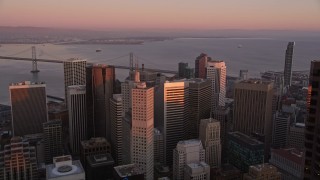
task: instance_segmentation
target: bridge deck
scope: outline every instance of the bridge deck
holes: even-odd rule
[[[154,72],[158,72],[172,74],[178,74],[178,72],[176,71],[168,70],[158,69],[148,68],[144,68],[144,70]],[[14,60],[23,61],[34,61],[34,59],[30,58],[14,57],[0,56],[0,59]],[[37,62],[41,62],[56,63],[63,63],[64,61],[65,60],[60,60],[44,59],[36,59]],[[115,65],[111,65],[118,69],[129,69],[131,68],[127,66]]]

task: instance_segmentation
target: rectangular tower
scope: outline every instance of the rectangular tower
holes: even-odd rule
[[[64,78],[65,96],[65,102],[68,107],[68,103],[67,92],[68,86],[77,85],[85,85],[86,83],[86,60],[73,58],[63,62],[64,72]]]
[[[62,151],[63,146],[62,145],[62,121],[60,120],[53,120],[42,124],[44,125],[43,126],[44,140],[44,146],[45,163],[52,163],[53,157],[60,156],[61,156],[63,152]]]
[[[164,108],[163,106],[164,112],[164,127],[163,131],[164,135],[165,158],[166,165],[171,166],[172,164],[172,154],[173,150],[178,142],[185,139],[188,133],[189,121],[188,123],[189,113],[189,105],[188,98],[189,92],[188,83],[181,81],[183,82],[176,81],[178,82],[168,82],[164,83]]]
[[[210,118],[208,119],[202,119],[200,124],[199,137],[203,145],[206,152],[205,161],[206,163],[210,165],[211,168],[220,168],[221,164],[221,151],[220,130],[220,122],[214,119]]]
[[[183,180],[184,178],[185,170],[185,166],[192,163],[204,163],[205,157],[205,151],[203,148],[201,141],[197,139],[191,139],[189,140],[179,141],[176,146],[176,147],[173,151],[173,179],[178,180]]]
[[[289,42],[287,46],[285,57],[284,74],[284,86],[286,87],[291,86],[292,70],[292,64],[293,54],[295,42]]]
[[[30,134],[42,133],[42,123],[47,122],[48,118],[47,108],[46,89],[46,85],[43,83],[35,83],[37,82],[31,83],[30,81],[26,81],[21,83],[14,83],[9,86],[11,106],[13,135],[16,136],[22,136]]]
[[[269,151],[272,138],[272,107],[273,87],[273,83],[268,81],[264,81],[256,79],[252,79],[248,80],[241,81],[235,84],[234,97],[234,115],[233,113],[234,130],[245,134],[251,136],[254,134],[264,137],[265,148],[266,156]]]
[[[110,140],[111,133],[110,110],[110,99],[113,93],[115,84],[115,70],[114,66],[102,65],[97,65],[86,66],[86,83],[87,101],[88,123],[89,137],[105,137]]]
[[[122,160],[123,155],[122,144],[123,143],[122,136],[123,135],[122,130],[122,118],[124,117],[122,95],[120,94],[114,94],[112,98],[110,100],[110,107],[111,127],[111,138],[112,150],[112,154],[117,165],[121,165],[123,161]]]
[[[69,127],[70,145],[71,149],[74,154],[78,154],[80,150],[80,142],[83,140],[87,139],[87,122],[86,101],[86,89],[85,85],[76,85],[74,86],[69,86],[68,89],[67,94],[68,100],[69,122]]]
[[[319,155],[320,151],[319,146],[320,148],[320,134],[319,130],[320,124],[320,95],[320,61],[312,61],[311,64],[309,82],[308,95],[307,99],[308,115],[307,119],[305,123],[305,147],[306,151],[305,158],[305,179],[320,179],[320,160]]]
[[[199,79],[192,79],[185,81],[189,83],[189,101],[190,109],[189,130],[189,134],[188,138],[192,139],[197,138],[198,138],[200,121],[201,119],[205,119],[210,117],[211,103],[211,99],[208,97],[211,97],[212,93],[211,88],[211,81],[209,80],[201,79],[197,78]]]
[[[205,67],[206,67],[208,60],[210,60],[210,57],[207,56],[207,54],[202,53],[196,58],[195,63],[195,78],[204,78],[202,79],[206,78],[206,71]]]
[[[131,161],[139,166],[141,170],[145,172],[145,179],[149,180],[153,179],[154,163],[154,102],[154,87],[148,88],[146,87],[146,83],[138,83],[136,88],[132,89],[131,96],[132,94],[132,124],[131,147]]]
[[[212,84],[211,89],[212,87],[212,106],[213,110],[217,108],[219,106],[225,106],[226,90],[226,66],[224,61],[209,61],[207,62],[206,71],[206,78],[211,80]]]

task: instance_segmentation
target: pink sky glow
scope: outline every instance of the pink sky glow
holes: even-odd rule
[[[0,26],[28,26],[70,28],[95,29],[202,29],[277,29],[300,30],[320,30],[320,0],[264,0],[172,0],[126,0],[122,1],[116,0],[14,0],[0,0]]]

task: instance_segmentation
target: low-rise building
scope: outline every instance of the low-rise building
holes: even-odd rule
[[[292,148],[290,149],[275,149],[271,150],[271,158],[269,162],[273,165],[277,167],[282,174],[282,179],[287,180],[294,180],[303,179],[304,175],[304,161],[305,163],[304,156],[304,152],[300,150]]]
[[[278,169],[274,166],[267,163],[263,163],[265,164],[261,164],[250,166],[249,171],[250,172],[244,175],[244,180],[280,180],[281,178],[281,173],[276,170]]]
[[[65,156],[54,157],[53,160],[53,164],[47,165],[46,168],[46,180],[85,180],[85,172],[82,166],[80,161],[78,160],[73,161],[71,156],[69,155]]]

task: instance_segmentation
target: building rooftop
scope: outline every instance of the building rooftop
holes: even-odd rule
[[[248,79],[250,80],[245,80],[239,81],[239,83],[244,84],[269,84],[273,83],[270,81],[259,79]]]
[[[297,149],[293,148],[288,148],[290,149],[272,149],[271,152],[278,155],[283,157],[284,158],[297,164],[303,164],[304,162],[304,154],[302,150]]]
[[[86,61],[86,59],[78,58],[71,58],[65,61],[66,62],[77,62]]]
[[[64,103],[54,102],[55,101],[50,101],[47,103],[48,107],[48,112],[51,113],[66,111],[67,111],[67,109]]]
[[[188,145],[201,144],[201,141],[198,139],[190,139],[188,140],[179,141],[177,145],[177,146],[180,145]]]
[[[52,164],[46,165],[46,173],[47,179],[51,179],[63,176],[70,176],[76,174],[83,174],[85,173],[83,168],[79,160],[73,161],[72,160],[71,156],[61,156],[59,157],[55,157],[54,160],[54,164]]]
[[[305,127],[305,123],[295,123],[294,125],[295,127],[304,128]]]
[[[252,146],[256,146],[263,145],[263,143],[251,137],[240,132],[231,132],[227,134],[230,134],[228,135],[240,141],[241,142],[248,144]]]
[[[107,142],[106,138],[102,137],[94,137],[96,138],[92,138],[88,140],[81,141],[81,144],[83,148],[90,148],[103,145],[110,145],[108,141]]]
[[[123,165],[114,167],[115,170],[120,177],[124,177],[136,175],[143,174],[144,172],[137,166],[139,165],[133,164],[129,164],[127,165]]]
[[[93,167],[107,165],[113,165],[115,163],[113,158],[112,157],[109,153],[105,154],[100,154],[88,156],[87,157],[88,164]]]
[[[250,166],[250,168],[254,169],[254,170],[259,172],[267,170],[272,170],[277,171],[277,168],[274,166],[268,163],[263,163],[265,164],[259,164]]]
[[[34,85],[45,85],[45,82],[36,82],[26,81],[22,81],[24,82],[12,83],[11,82],[10,86],[20,86],[29,85],[27,86]]]

